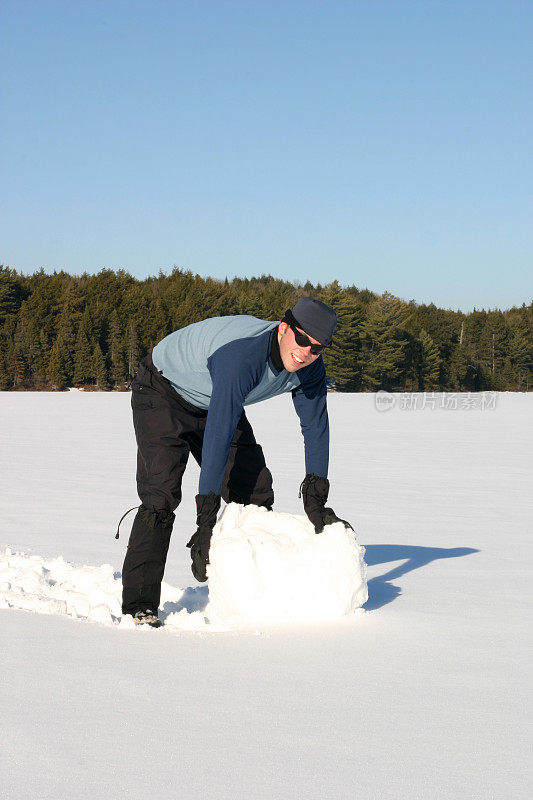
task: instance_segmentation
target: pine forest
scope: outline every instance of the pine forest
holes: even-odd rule
[[[247,279],[219,280],[204,278],[182,269],[140,280],[123,271],[103,270],[94,275],[73,276],[62,271],[47,274],[42,270],[29,276],[0,265],[0,390],[61,390],[71,386],[97,390],[127,389],[141,359],[164,335],[209,316],[248,314],[269,320],[280,320],[302,295],[313,296],[336,308],[339,320],[334,343],[324,354],[329,384],[342,391],[530,391],[533,384],[533,303],[505,310],[474,310],[470,314],[402,300],[388,293],[378,295],[356,286],[296,284],[268,276]]]

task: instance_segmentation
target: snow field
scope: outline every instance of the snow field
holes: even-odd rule
[[[401,403],[381,414],[372,395],[332,395],[328,398],[331,430],[330,498],[327,504],[352,523],[365,550],[369,597],[364,612],[325,622],[268,626],[262,623],[211,635],[205,622],[208,588],[193,581],[187,542],[194,530],[198,469],[192,459],[187,467],[167,564],[163,614],[176,615],[182,628],[126,629],[117,624],[76,622],[66,615],[29,613],[14,606],[0,610],[0,708],[3,736],[0,751],[0,800],[123,800],[204,797],[213,800],[354,800],[528,800],[531,794],[532,616],[531,550],[533,535],[533,395],[505,393],[487,410],[404,410]],[[118,520],[135,502],[135,447],[128,393],[0,393],[0,549],[27,554],[8,568],[26,572],[28,592],[47,597],[43,583],[74,578],[62,562],[87,574],[84,594],[113,613],[112,601],[91,594],[94,589],[117,597],[108,587],[122,567],[129,526],[124,522],[119,542],[114,537]],[[302,515],[298,489],[304,473],[302,437],[290,397],[280,397],[246,411],[274,478],[275,512]],[[37,569],[25,561],[39,553]],[[192,636],[184,621],[200,626]]]

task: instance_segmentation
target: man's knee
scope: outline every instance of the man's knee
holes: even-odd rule
[[[142,504],[145,508],[159,512],[174,512],[180,503],[182,498],[181,479],[179,483],[167,481],[157,482],[152,479],[148,480],[138,469],[137,480],[137,492]]]
[[[272,475],[269,469],[265,466],[260,472],[249,502],[261,506],[271,509],[274,503],[274,497]]]
[[[165,510],[154,510],[141,505],[134,520],[131,531],[123,571],[123,583],[138,586],[153,584],[162,581],[175,516],[172,512]]]

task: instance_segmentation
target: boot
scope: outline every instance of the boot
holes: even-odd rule
[[[154,628],[161,627],[163,623],[159,619],[156,614],[153,613],[150,608],[145,611],[137,611],[133,616],[134,623],[137,625],[146,625]]]

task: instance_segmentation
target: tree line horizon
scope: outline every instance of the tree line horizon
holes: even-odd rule
[[[73,387],[100,390],[127,390],[139,362],[166,334],[208,317],[247,314],[269,320],[280,320],[302,295],[316,297],[336,309],[339,320],[332,347],[323,352],[327,374],[339,391],[530,391],[533,384],[533,302],[505,310],[476,310],[466,313],[403,300],[387,292],[380,294],[353,286],[342,286],[336,280],[326,284],[296,283],[269,276],[215,280],[175,267],[171,273],[137,279],[124,270],[103,269],[96,274],[72,275],[61,270],[48,275],[42,268],[29,276],[0,265],[0,390],[61,390]]]

